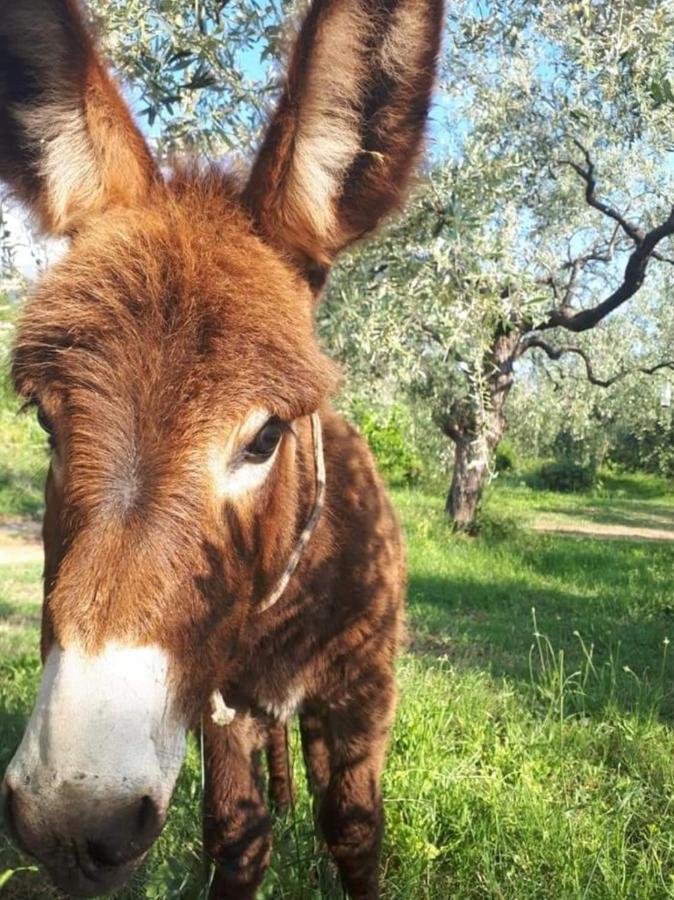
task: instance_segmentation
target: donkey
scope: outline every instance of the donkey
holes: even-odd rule
[[[405,567],[400,529],[365,443],[327,404],[337,385],[337,370],[318,347],[314,308],[335,256],[400,204],[420,154],[442,25],[441,0],[313,0],[294,43],[280,99],[246,180],[209,166],[178,166],[170,175],[156,164],[95,47],[75,0],[0,0],[0,178],[31,212],[45,234],[68,237],[68,252],[35,287],[19,323],[11,367],[18,395],[34,407],[52,446],[43,529],[45,556],[41,683],[35,707],[3,783],[3,804],[14,839],[45,866],[56,884],[71,895],[94,896],[116,889],[128,879],[162,829],[184,752],[187,731],[202,721],[205,745],[204,846],[215,867],[211,898],[253,898],[268,865],[272,829],[261,782],[261,756],[267,748],[272,796],[282,806],[292,790],[284,770],[283,722],[299,713],[302,744],[322,836],[351,898],[377,898],[382,821],[380,779],[395,703],[394,663],[403,628]]]

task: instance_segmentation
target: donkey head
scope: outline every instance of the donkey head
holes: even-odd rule
[[[245,186],[211,169],[160,172],[93,46],[74,0],[0,0],[0,177],[30,210],[45,233],[69,237],[69,251],[34,290],[20,322],[12,367],[17,390],[35,408],[52,445],[44,526],[46,556],[42,685],[22,742],[7,771],[3,788],[8,818],[20,844],[44,862],[63,889],[86,897],[121,884],[161,829],[182,759],[186,732],[216,687],[235,682],[240,648],[266,597],[282,573],[309,510],[301,478],[310,465],[309,416],[335,386],[335,371],[319,349],[313,326],[313,303],[336,253],[374,228],[401,199],[418,154],[431,88],[441,22],[440,0],[315,0],[295,43],[282,96]]]

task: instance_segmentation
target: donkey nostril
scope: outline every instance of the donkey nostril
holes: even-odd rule
[[[120,850],[111,844],[98,840],[100,841],[87,841],[87,853],[92,862],[98,867],[109,867],[121,864],[120,855]]]
[[[141,800],[139,805],[137,822],[138,828],[138,833],[141,840],[154,837],[158,831],[161,824],[159,812],[157,805],[150,795],[145,795]]]
[[[7,830],[15,841],[17,835],[14,811],[14,792],[5,781],[2,792],[2,817]]]
[[[110,867],[123,865],[136,859],[147,850],[160,831],[161,819],[157,805],[151,797],[147,795],[132,805],[105,835],[87,841],[87,854],[92,863],[99,867]]]

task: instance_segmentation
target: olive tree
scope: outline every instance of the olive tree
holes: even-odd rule
[[[284,5],[280,0],[88,0],[87,7],[96,20],[103,48],[121,75],[132,88],[136,108],[160,152],[181,152],[196,146],[214,156],[245,148],[256,136],[259,125],[271,101],[276,84],[273,64],[280,54],[283,42]]]
[[[437,111],[438,126],[446,122],[447,140],[436,145],[434,165],[411,213],[366,258],[356,256],[338,278],[325,325],[329,335],[338,335],[346,318],[352,335],[362,334],[372,378],[389,367],[409,390],[427,397],[438,425],[454,445],[454,466],[446,507],[458,528],[471,528],[494,450],[506,430],[506,405],[521,359],[532,352],[553,363],[571,354],[581,363],[586,378],[598,386],[624,377],[626,369],[656,369],[670,360],[653,357],[655,343],[645,327],[628,360],[602,358],[601,367],[592,361],[596,335],[642,290],[649,269],[673,266],[667,247],[673,228],[674,173],[667,154],[674,141],[674,104],[668,66],[674,50],[674,16],[657,2],[571,3],[497,1],[483,5],[460,1],[451,5],[443,84],[445,101]],[[354,338],[341,349],[359,354]],[[368,286],[361,301],[359,282]]]

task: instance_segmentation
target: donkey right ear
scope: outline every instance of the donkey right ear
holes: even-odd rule
[[[34,212],[43,231],[52,235],[70,234],[80,229],[88,217],[113,205],[132,205],[143,199],[157,173],[149,150],[111,78],[97,56],[75,0],[0,0],[0,179]]]
[[[401,205],[418,160],[433,87],[443,21],[443,0],[313,0],[291,53],[284,88],[244,190],[243,199],[261,233],[293,260],[317,292],[337,254],[354,241],[370,233],[386,215]]]

